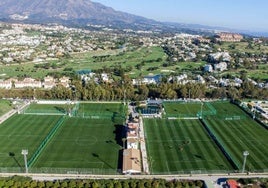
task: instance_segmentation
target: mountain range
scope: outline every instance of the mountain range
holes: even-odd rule
[[[142,17],[118,11],[116,11],[112,8],[103,5],[99,3],[93,2],[90,0],[0,0],[0,19],[3,21],[30,23],[58,23],[62,24],[83,26],[88,24],[105,25],[110,25],[116,27],[138,27],[153,26],[159,24],[159,22]]]
[[[126,28],[130,29],[157,30],[177,32],[180,31],[190,33],[212,33],[216,30],[229,31],[252,34],[246,31],[241,31],[224,28],[214,27],[192,24],[170,23],[165,23],[123,12],[114,10],[113,8],[105,6],[99,3],[94,2],[90,0],[0,0],[0,21],[8,22],[31,23],[45,24],[56,23],[70,26],[85,27],[88,25],[102,25],[115,28],[126,29]]]

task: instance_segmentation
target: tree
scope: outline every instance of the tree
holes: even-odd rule
[[[211,91],[211,96],[210,94],[209,98],[221,99],[219,98],[223,99],[226,98],[226,89],[223,87],[219,87],[221,88],[216,88]]]
[[[242,89],[243,89],[242,93],[242,97],[247,98],[252,98],[259,97],[257,96],[259,92],[258,93],[258,88],[256,88],[254,84],[251,82],[247,80],[243,82],[242,85]]]
[[[122,188],[121,182],[120,181],[116,181],[114,184],[114,187],[117,188]]]
[[[122,187],[125,188],[129,188],[129,184],[128,180],[124,180],[122,183]]]
[[[149,90],[147,86],[145,85],[141,85],[137,87],[136,100],[144,100],[148,98]]]
[[[234,87],[230,87],[229,89],[228,87],[228,97],[231,98],[232,101],[234,101],[240,98],[241,98],[239,90]]]

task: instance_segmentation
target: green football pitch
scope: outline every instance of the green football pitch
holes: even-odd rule
[[[67,108],[68,110],[68,105],[66,104],[38,104],[32,103],[24,110],[24,114],[57,114],[62,115],[66,114]]]
[[[121,137],[123,125],[114,125],[110,120],[98,120],[75,118],[67,118],[57,133],[49,143],[47,147],[44,149],[36,163],[32,167],[61,168],[70,168],[101,169],[99,170],[106,169],[113,170],[115,173],[118,166],[119,151],[121,148]]]
[[[243,112],[243,111],[233,104],[227,103],[219,104],[221,103],[211,103],[215,108],[219,114],[220,118],[216,118],[212,116],[208,116],[206,119],[207,125],[217,139],[225,149],[237,165],[239,170],[241,170],[243,165],[243,152],[248,150],[249,154],[247,158],[246,166],[246,170],[255,171],[260,171],[268,169],[268,131],[263,127]],[[223,114],[227,117],[222,119]],[[231,117],[237,117],[235,118],[229,118]]]
[[[168,102],[164,102],[163,105],[165,110],[166,116],[167,117],[197,117],[197,114],[201,112],[201,110],[203,114],[208,113],[212,113],[210,112],[215,109],[211,109],[212,108],[210,104],[206,102]]]
[[[177,120],[155,119],[144,119],[144,123],[145,129],[147,150],[149,158],[151,171],[153,174],[188,173],[199,171],[205,172],[210,171],[221,172],[232,169],[232,167],[213,141],[206,132],[199,120]]]
[[[87,116],[88,115],[105,116],[112,116],[115,114],[123,114],[123,107],[124,107],[122,103],[110,103],[97,102],[93,103],[80,103],[79,106],[78,113],[80,116],[83,115]]]
[[[147,135],[147,147],[151,168],[153,173],[171,173],[182,172],[180,173],[195,171],[199,170],[203,172],[206,171],[213,171],[228,170],[241,172],[243,164],[243,152],[248,150],[249,154],[247,158],[245,170],[262,172],[268,170],[268,139],[268,134],[267,130],[249,116],[237,106],[227,101],[215,101],[217,102],[204,103],[202,111],[208,113],[202,117],[207,129],[202,125],[201,121],[187,119],[183,120],[151,119],[144,119],[146,133]],[[167,117],[190,117],[199,112],[201,103],[166,103],[164,104]],[[215,152],[225,162],[221,163],[216,161]],[[215,163],[208,163],[209,160],[214,160]],[[191,140],[191,144],[187,144],[187,140]],[[207,138],[210,142],[205,141]],[[216,112],[215,114],[209,112]]]
[[[54,173],[66,173],[66,168],[73,172],[73,169],[83,169],[89,173],[116,173],[118,168],[121,168],[119,160],[119,155],[122,143],[122,118],[119,122],[113,121],[112,115],[116,112],[120,113],[122,109],[121,104],[108,104],[110,105],[101,104],[98,113],[107,113],[107,111],[111,111],[109,118],[101,118],[103,117],[88,119],[88,118],[63,116],[47,115],[52,112],[62,111],[65,105],[37,104],[31,104],[27,110],[33,111],[33,114],[21,114],[13,116],[0,125],[0,169],[7,168],[17,168],[19,172],[23,171],[24,167],[23,157],[21,153],[22,149],[28,149],[28,160],[29,170],[38,172],[41,171],[51,172],[43,169],[60,169]],[[88,111],[96,112],[97,105],[86,106]],[[43,112],[42,116],[37,114]],[[122,113],[120,116],[125,117]]]
[[[28,153],[28,158],[31,158],[33,154],[40,144],[42,142],[53,127],[60,118],[60,116],[48,116],[26,115],[15,115],[10,118],[1,124],[0,125],[0,167],[16,167],[20,168],[24,166],[23,157],[21,154],[22,149],[28,149],[29,155]]]

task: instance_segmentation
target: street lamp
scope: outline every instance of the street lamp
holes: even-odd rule
[[[28,172],[27,157],[28,151],[29,150],[23,149],[21,153],[24,157],[25,169],[25,173],[29,173]]]
[[[244,151],[243,153],[244,159],[242,171],[243,174],[244,172],[246,163],[246,159],[249,154],[249,152],[248,151]]]

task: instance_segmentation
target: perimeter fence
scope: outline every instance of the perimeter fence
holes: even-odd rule
[[[50,174],[88,174],[107,175],[120,175],[122,171],[120,170],[122,169],[106,169],[88,168],[51,168],[47,167],[39,168],[30,167],[28,170],[28,173]],[[20,168],[16,167],[5,167],[7,168],[2,167],[1,169],[0,167],[0,173],[23,173],[25,172],[25,168],[23,167]]]
[[[122,170],[120,169],[108,169],[86,168],[52,168],[46,167],[40,168],[30,167],[28,170],[29,173],[46,174],[80,174],[87,175],[85,174],[92,175],[90,174],[103,175],[122,175]],[[232,174],[232,175],[241,173],[237,170],[211,170],[201,169],[199,170],[189,170],[179,171],[157,172],[151,172],[151,175],[187,175],[191,176],[192,175],[204,174],[208,175],[223,174],[229,175]],[[0,167],[0,173],[22,173],[26,172],[24,167],[18,168],[20,167]],[[268,169],[255,169],[253,168],[248,171],[244,171],[247,173],[268,173]]]
[[[51,139],[55,134],[56,132],[63,123],[64,119],[64,115],[63,117],[61,117],[55,125],[48,134],[45,138],[41,143],[30,159],[27,164],[28,167],[31,167],[36,160],[39,156],[41,152],[42,152],[44,148]]]
[[[227,147],[225,147],[224,143],[221,138],[220,138],[216,132],[214,132],[213,127],[212,129],[206,119],[200,119],[201,123],[203,124],[205,128],[208,132],[211,137],[215,142],[226,157],[230,162],[234,168],[235,170],[239,170],[240,168],[240,163],[233,157],[231,153]]]

